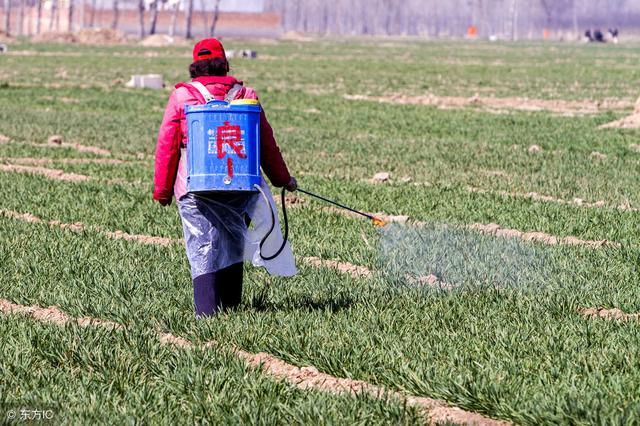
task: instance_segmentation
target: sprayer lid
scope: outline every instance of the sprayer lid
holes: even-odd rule
[[[260,105],[259,101],[256,99],[235,99],[237,100],[233,100],[229,103],[232,105]]]

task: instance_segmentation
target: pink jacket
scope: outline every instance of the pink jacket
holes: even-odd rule
[[[186,147],[187,140],[186,133],[186,117],[184,113],[184,105],[195,105],[205,103],[203,97],[193,86],[180,82],[170,96],[159,131],[156,150],[154,189],[153,198],[157,200],[170,200],[174,193],[178,200],[186,193],[186,156],[181,156],[181,148]],[[273,135],[273,131],[263,110],[261,114],[261,167],[274,186],[279,187],[286,186],[290,179],[290,175]],[[232,76],[212,77],[198,77],[193,80],[203,83],[216,99],[223,99],[228,91],[236,84],[243,84]],[[235,99],[257,99],[256,93],[252,88],[244,87],[236,94]]]

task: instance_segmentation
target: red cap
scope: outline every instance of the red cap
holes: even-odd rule
[[[217,39],[213,38],[208,38],[200,41],[194,46],[193,53],[193,62],[205,59],[214,58],[226,58],[225,52],[223,46]]]

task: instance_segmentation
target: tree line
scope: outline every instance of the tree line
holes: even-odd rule
[[[478,36],[516,39],[524,37],[536,37],[551,31],[571,31],[575,34],[595,25],[623,26],[630,21],[627,6],[640,0],[450,0],[279,0],[264,0],[265,11],[279,13],[283,30],[322,35],[403,35],[445,37],[458,37],[468,35],[469,31]],[[4,32],[10,34],[25,35],[24,24],[27,9],[36,10],[36,33],[57,30],[72,31],[78,27],[95,27],[95,12],[105,4],[103,0],[55,0],[3,0]],[[177,17],[182,13],[184,20],[184,37],[192,38],[193,13],[196,0],[107,0],[111,13],[110,28],[119,29],[121,10],[135,8],[138,12],[139,37],[157,33],[158,14],[160,9],[172,11],[168,35],[177,35]],[[199,0],[198,8],[203,11],[209,35],[214,35],[219,16],[221,0]],[[47,29],[41,25],[45,3],[50,17]],[[66,13],[67,29],[59,28],[60,13]],[[17,19],[15,31],[11,19]],[[89,9],[88,16],[84,16],[85,9]],[[77,18],[78,9],[83,16]]]
[[[98,4],[98,0],[3,0],[3,7],[4,21],[3,32],[7,35],[26,35],[25,24],[28,14],[28,10],[35,10],[35,33],[39,34],[44,32],[63,31],[71,32],[81,28],[96,28],[96,14],[101,8],[102,4]],[[125,8],[129,9],[134,8],[138,10],[138,34],[141,38],[150,35],[156,34],[158,27],[158,17],[161,9],[171,11],[171,20],[168,32],[171,37],[178,34],[177,22],[179,14],[183,14],[185,24],[183,35],[187,38],[193,38],[193,16],[195,0],[111,0],[110,6],[107,10],[111,9],[111,21],[107,27],[117,30],[120,25],[121,11]],[[214,35],[219,17],[221,0],[199,0],[201,9],[204,13],[205,25],[210,36]],[[66,28],[60,27],[61,13],[66,13]],[[45,5],[48,12],[48,21],[46,29],[43,25]]]
[[[266,10],[281,14],[284,30],[308,33],[346,35],[405,35],[443,37],[458,37],[466,35],[472,26],[478,36],[489,37],[494,35],[512,39],[525,36],[539,37],[545,31],[570,30],[578,34],[585,28],[596,25],[620,26],[629,21],[627,5],[638,0],[452,0],[445,1],[434,0],[265,0]]]

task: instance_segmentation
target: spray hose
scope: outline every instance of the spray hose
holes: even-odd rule
[[[284,249],[287,243],[289,230],[288,223],[288,219],[286,210],[285,193],[286,189],[282,187],[281,196],[281,201],[283,214],[284,230],[283,242],[277,251],[272,256],[264,256],[262,253],[263,246],[268,238],[272,233],[275,227],[276,221],[274,210],[271,205],[267,196],[259,185],[253,185],[260,192],[263,199],[269,208],[271,216],[271,226],[269,230],[261,240],[259,246],[260,257],[264,260],[271,260],[277,258]]]
[[[264,256],[262,253],[262,248],[266,241],[272,233],[275,227],[276,221],[274,210],[271,205],[267,196],[259,185],[254,185],[255,188],[261,193],[262,197],[269,208],[271,215],[272,222],[269,230],[261,240],[259,246],[260,257],[264,260],[271,260],[277,258],[284,249],[288,240],[289,229],[288,222],[288,218],[286,209],[285,188],[282,188],[281,195],[281,201],[284,225],[284,231],[283,242],[277,251],[272,256]],[[327,202],[341,208],[370,219],[375,226],[381,227],[387,224],[385,221],[372,215],[359,211],[324,197],[302,189],[298,187],[297,191]]]

